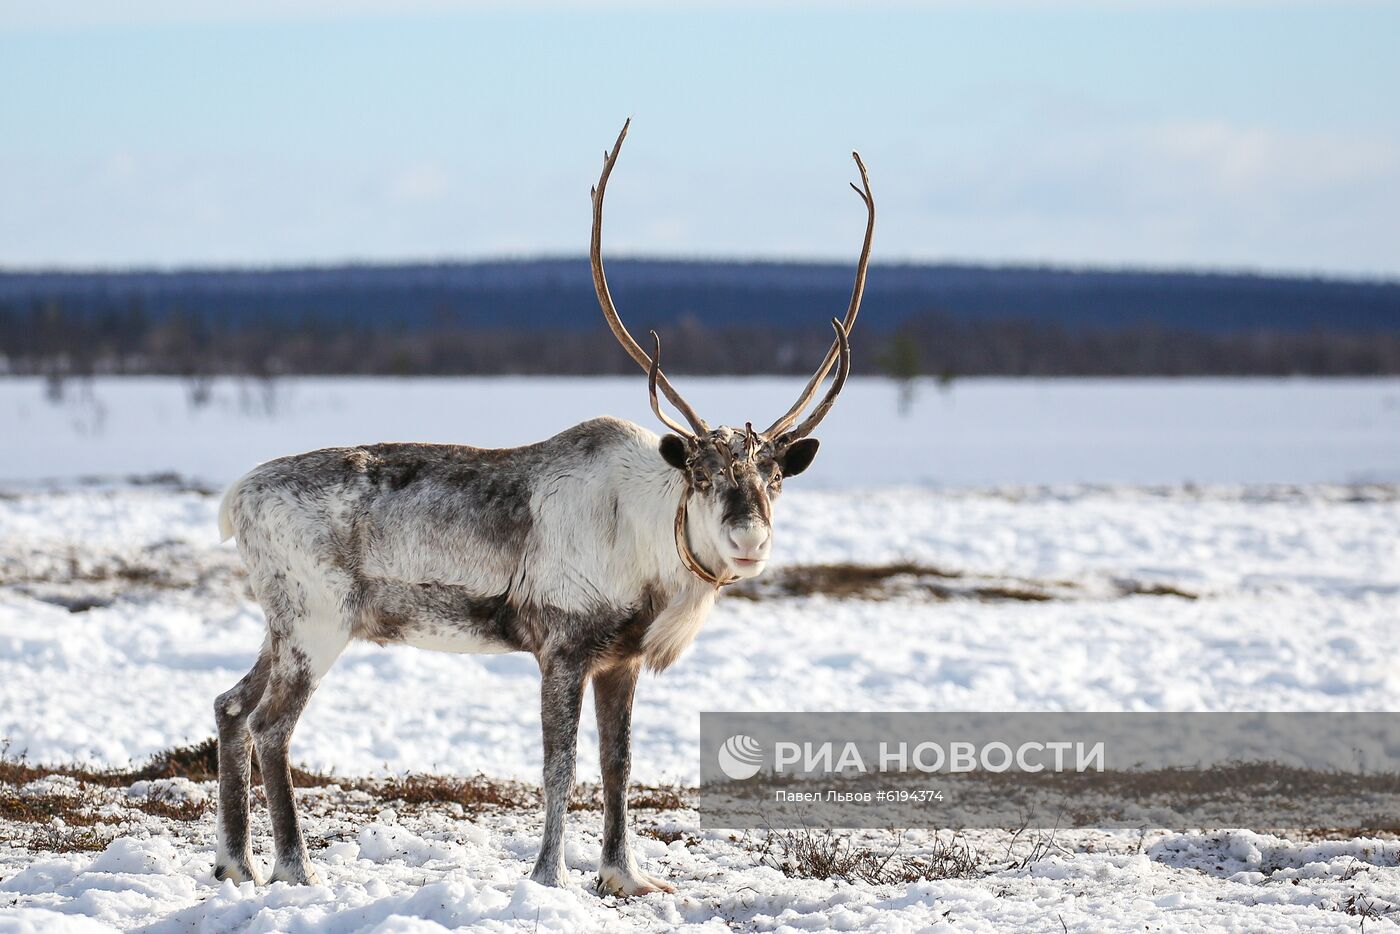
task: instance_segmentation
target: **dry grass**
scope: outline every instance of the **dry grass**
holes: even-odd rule
[[[961,574],[907,562],[882,565],[863,565],[848,563],[791,566],[779,569],[760,582],[746,583],[731,588],[725,593],[751,599],[761,599],[767,596],[800,597],[818,594],[838,598],[871,599],[885,596],[892,579],[901,577],[957,579]]]
[[[0,749],[0,783],[21,784],[44,776],[59,775],[71,777],[81,782],[107,787],[125,787],[138,781],[182,777],[198,783],[217,779],[217,740],[212,737],[196,744],[174,747],[155,754],[146,763],[131,769],[101,769],[69,764],[31,764],[23,757],[9,757],[4,749]],[[293,784],[298,787],[322,787],[339,782],[334,775],[292,767]],[[254,756],[254,778],[260,782]]]
[[[201,743],[171,748],[132,769],[98,769],[75,765],[35,765],[0,748],[0,840],[9,839],[36,851],[59,852],[102,850],[140,813],[186,825],[210,817],[216,807],[212,796],[201,800],[157,793],[130,797],[114,791],[144,780],[183,778],[196,782],[211,782],[217,779],[217,742],[212,738]],[[536,812],[543,804],[539,787],[525,782],[492,779],[482,775],[459,777],[418,774],[387,778],[348,779],[294,767],[294,783],[302,788],[334,786],[368,796],[367,814],[384,807],[424,809],[455,805],[468,815],[507,811]],[[662,811],[688,808],[685,788],[634,784],[629,790],[629,807],[635,811]],[[594,783],[577,786],[570,810],[595,811],[602,809],[601,788]],[[76,780],[45,791],[20,792],[23,785],[53,775]]]
[[[673,829],[663,829],[655,827],[644,827],[637,830],[638,835],[655,839],[667,845],[680,841],[688,848],[696,846],[700,843],[700,838],[692,834],[688,834],[682,831]]]
[[[125,787],[142,780],[185,778],[198,783],[217,780],[217,740],[211,738],[200,743],[165,750],[133,769],[98,769],[68,764],[32,764],[22,757],[12,757],[0,748],[0,818],[37,823],[58,816],[68,820],[65,799],[19,797],[13,787],[47,776],[68,776],[84,784],[107,788]],[[350,779],[293,766],[293,785],[303,788],[337,786],[364,793],[379,801],[415,807],[457,803],[468,813],[508,810],[534,810],[542,805],[539,787],[525,782],[489,778],[485,776],[460,777],[419,774],[377,779]],[[657,812],[689,808],[685,790],[678,786],[634,785],[629,790],[629,809]],[[150,814],[178,820],[196,820],[213,805],[147,797],[132,804]],[[595,783],[577,785],[569,809],[586,811],[602,809],[601,787]],[[255,787],[261,781],[255,761],[253,779]]]
[[[49,792],[22,794],[14,785],[0,784],[0,822],[30,825],[30,829],[19,836],[33,852],[62,852],[103,850],[119,832],[98,814],[105,802],[96,788],[86,785],[56,788]]]
[[[936,839],[932,849],[919,853],[900,853],[899,839],[887,852],[859,844],[851,834],[805,830],[797,831],[768,831],[758,851],[759,863],[778,870],[791,878],[818,879],[838,879],[849,883],[860,882],[877,885],[978,877],[982,875],[975,853],[961,836],[955,835],[948,840]]]
[[[179,800],[152,796],[137,799],[131,803],[138,809],[153,816],[184,822],[196,821],[214,810],[214,803],[210,800],[197,801],[190,799]]]
[[[647,810],[662,811],[686,809],[691,806],[687,801],[684,792],[677,786],[655,786],[635,785],[630,789],[628,805],[631,810]]]
[[[366,793],[379,800],[416,807],[450,804],[460,805],[469,815],[485,811],[520,810],[539,807],[539,794],[531,787],[523,783],[489,779],[481,775],[465,778],[448,777],[422,774],[385,779],[356,781],[347,786]]]
[[[525,811],[541,808],[543,800],[540,788],[533,784],[478,775],[466,778],[425,774],[411,774],[406,776],[337,783],[369,795],[376,800],[400,806],[423,807],[445,804],[456,804],[469,814],[493,811]],[[690,808],[683,789],[676,786],[657,786],[634,784],[629,788],[628,807],[635,811],[660,811]],[[597,783],[581,783],[576,785],[569,803],[569,811],[598,811],[602,809],[602,789]]]
[[[1400,907],[1382,901],[1373,896],[1368,896],[1361,893],[1354,893],[1338,907],[1342,913],[1361,918],[1360,930],[1364,932],[1366,920],[1381,920],[1389,918],[1400,911]]]
[[[203,550],[179,542],[163,542],[135,551],[104,551],[74,547],[55,551],[0,548],[0,584],[33,599],[57,605],[76,613],[112,604],[120,599],[163,591],[214,591],[241,594],[246,586],[246,574],[235,554]]]
[[[972,600],[984,602],[1042,602],[1105,595],[1070,581],[981,576],[912,562],[897,562],[880,565],[843,563],[787,566],[773,570],[763,578],[736,584],[726,594],[749,600],[779,599],[819,595],[836,599],[884,600],[902,596],[935,600]],[[1141,595],[1197,599],[1197,595],[1170,584],[1117,579],[1108,584],[1108,596],[1123,597]]]
[[[1117,579],[1114,583],[1124,595],[1161,596],[1173,597],[1190,600],[1199,600],[1199,595],[1169,584],[1155,582],[1151,583],[1126,579]]]
[[[73,828],[58,826],[45,826],[37,829],[28,841],[28,848],[34,852],[56,853],[79,852],[98,852],[104,850],[120,833],[113,829],[88,826]]]
[[[89,826],[98,822],[94,812],[99,803],[90,791],[78,791],[70,794],[57,792],[39,795],[22,795],[12,786],[0,786],[0,820],[16,821],[26,823],[51,823],[56,820],[75,826]]]

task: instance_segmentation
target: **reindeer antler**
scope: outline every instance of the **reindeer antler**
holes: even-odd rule
[[[674,432],[690,438],[710,432],[709,426],[674,388],[659,367],[659,337],[657,341],[658,359],[654,361],[637,343],[622,322],[612,300],[604,271],[601,250],[603,207],[606,185],[630,126],[630,117],[625,123],[611,151],[605,152],[603,169],[596,187],[591,192],[593,212],[590,258],[596,293],[606,321],[620,344],[648,375],[653,409],[661,420]],[[672,404],[690,424],[691,430],[687,431],[662,413],[654,391],[658,385]]]
[[[872,244],[876,213],[866,168],[858,152],[853,151],[852,155],[861,176],[861,187],[851,186],[867,207],[867,223],[853,288],[844,321],[838,324],[836,338],[813,377],[809,380],[797,402],[782,416],[763,432],[764,436],[772,439],[786,432],[811,401],[839,356],[850,354],[847,343],[858,314],[865,286]],[[830,392],[822,403],[792,436],[800,437],[812,431],[829,410],[845,379],[843,372],[848,371],[849,360],[845,359]]]
[[[654,329],[650,334],[655,343],[655,349],[648,370],[648,384],[650,404],[658,419],[674,432],[683,436],[693,437],[690,432],[665,414],[660,405],[657,395],[658,379],[660,378],[661,340]]]
[[[849,374],[850,364],[850,351],[847,331],[839,319],[833,318],[831,322],[837,334],[836,342],[839,356],[839,364],[836,377],[823,400],[802,423],[795,428],[784,432],[781,436],[787,440],[795,440],[806,436],[818,425],[831,408],[842,389]]]

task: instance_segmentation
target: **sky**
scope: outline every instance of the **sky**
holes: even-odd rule
[[[0,268],[164,267],[474,259],[586,253],[590,220],[588,191],[624,118],[634,121],[609,189],[605,243],[613,255],[854,261],[864,210],[845,184],[856,177],[851,149],[867,161],[879,209],[876,260],[1211,268],[1390,278],[1400,277],[1400,4],[935,2],[892,6],[782,3],[674,7],[576,2],[514,4],[294,0],[215,5],[138,0],[0,3]]]

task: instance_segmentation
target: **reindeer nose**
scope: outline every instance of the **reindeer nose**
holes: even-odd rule
[[[768,527],[760,525],[750,525],[739,529],[730,529],[729,534],[730,542],[741,555],[749,555],[758,553],[767,545],[772,532]]]

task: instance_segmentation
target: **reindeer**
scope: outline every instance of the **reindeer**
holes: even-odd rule
[[[251,751],[257,749],[277,853],[271,880],[316,883],[294,805],[288,754],[293,729],[317,685],[352,638],[458,653],[529,652],[541,668],[544,829],[531,879],[550,886],[567,885],[562,837],[575,774],[577,732],[585,686],[593,685],[605,806],[599,889],[628,897],[674,887],[640,870],[626,834],[631,712],[640,668],[659,672],[672,665],[694,638],[723,586],[761,574],[772,550],[772,507],[785,479],[806,470],[819,448],[811,434],[833,405],[850,372],[849,334],[859,311],[871,248],[875,210],[865,166],[854,152],[868,221],[845,320],[832,319],[836,339],[795,404],[764,431],[708,426],[662,373],[660,338],[649,356],[627,331],[612,301],[603,268],[601,234],[605,190],[631,121],[608,152],[592,200],[591,267],[603,316],[620,344],[647,374],[651,408],[670,432],[663,436],[611,416],[592,419],[539,443],[507,449],[412,443],[386,443],[318,450],[265,462],[232,484],[222,501],[218,521],[224,541],[234,535],[268,628],[253,669],[215,701],[219,764],[217,878],[259,882],[248,833]],[[835,364],[838,371],[823,400],[798,423]],[[662,411],[658,387],[689,425],[688,429]]]

